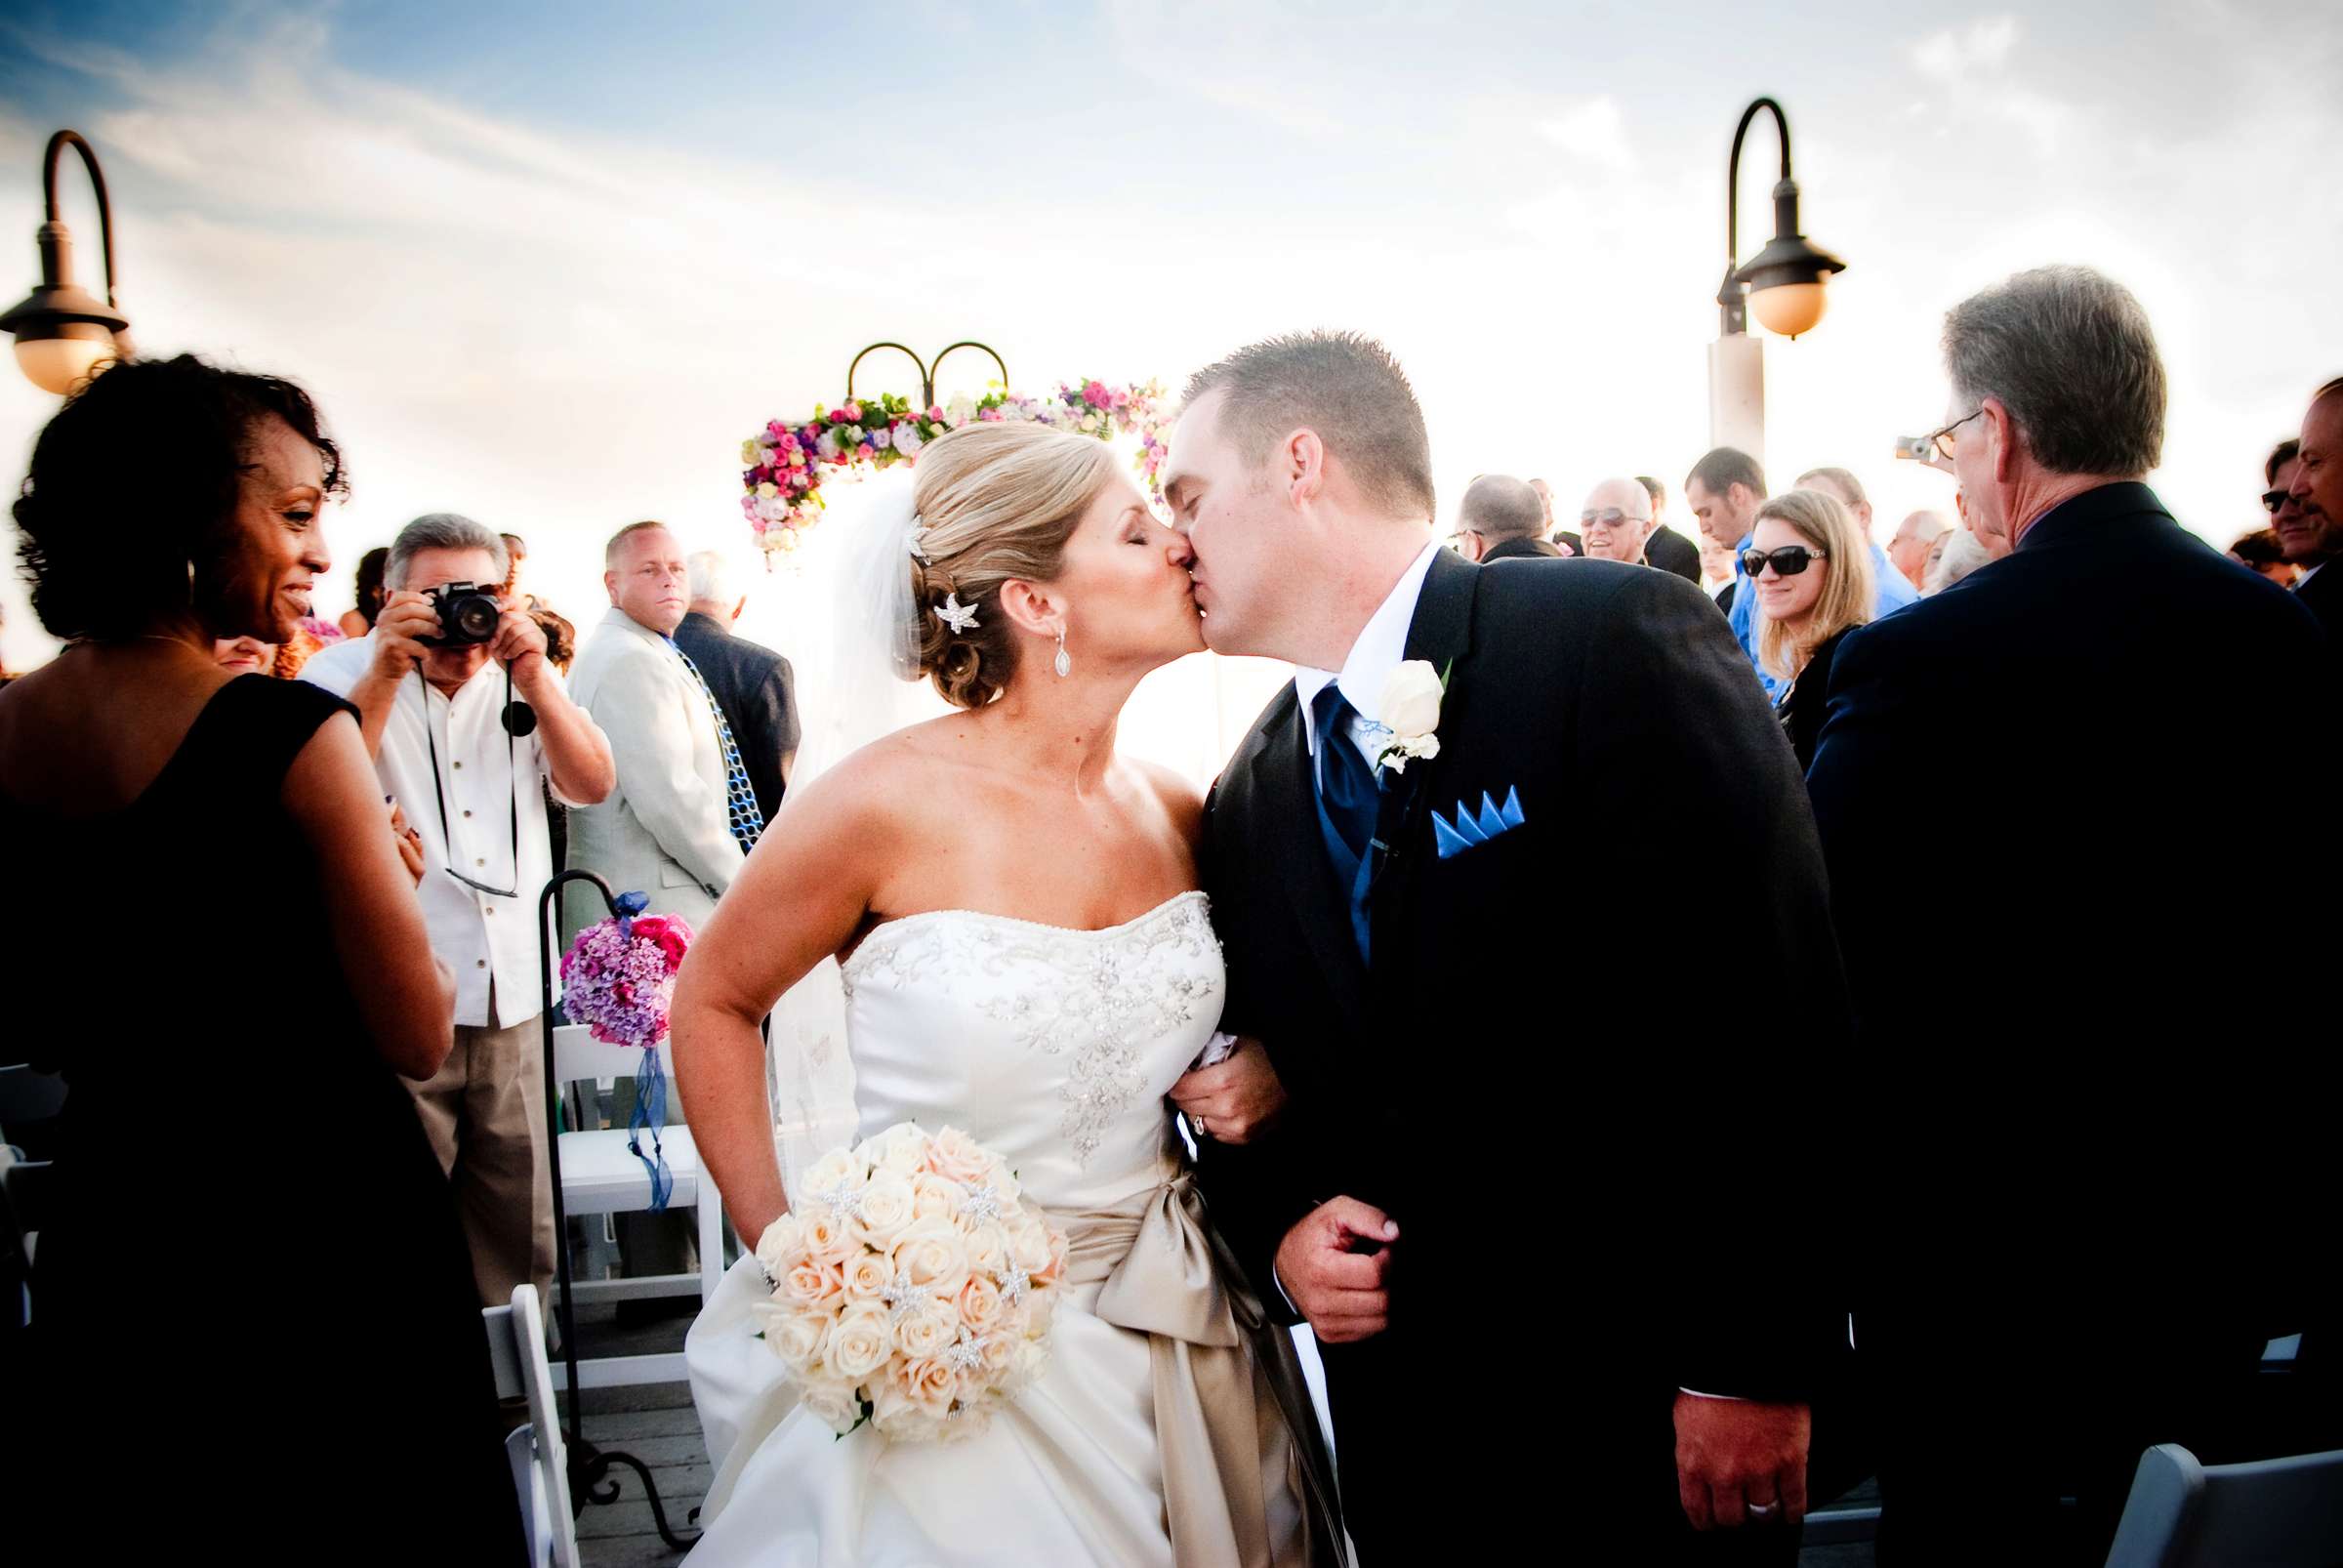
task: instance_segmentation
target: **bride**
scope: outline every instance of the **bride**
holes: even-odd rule
[[[842,1438],[795,1403],[750,1311],[770,1290],[755,1256],[741,1258],[692,1329],[686,1351],[717,1468],[694,1564],[1283,1564],[1340,1560],[1325,1453],[1284,1333],[1267,1329],[1235,1274],[1218,1272],[1167,1095],[1208,1135],[1239,1141],[1283,1100],[1259,1046],[1243,1041],[1225,1063],[1190,1071],[1214,1038],[1225,979],[1194,860],[1203,802],[1176,774],[1116,755],[1117,717],[1145,673],[1204,647],[1183,540],[1159,522],[1101,440],[1033,425],[980,424],[941,436],[920,455],[909,512],[865,525],[858,610],[886,635],[895,676],[928,679],[957,712],[884,735],[792,793],[686,960],[672,1012],[677,1080],[698,1146],[740,1235],[753,1241],[788,1207],[758,1025],[784,992],[835,956],[861,1136],[902,1121],[961,1128],[1014,1168],[1024,1193],[1069,1233],[1074,1259],[1044,1373],[978,1436],[945,1446],[891,1444],[868,1427]],[[824,693],[845,707],[866,703],[849,679]]]

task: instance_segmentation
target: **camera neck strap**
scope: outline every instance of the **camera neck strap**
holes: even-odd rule
[[[517,737],[508,722],[508,795],[514,887],[501,889],[464,875],[453,865],[454,849],[444,799],[444,790],[429,706],[430,683],[422,675],[421,661],[417,661],[417,673],[421,689],[428,749],[444,849],[450,862],[444,869],[453,879],[482,893],[498,897],[517,896],[518,859],[517,825],[518,816],[516,745]],[[505,670],[506,709],[513,707],[513,676],[509,665]],[[452,719],[452,699],[449,704]]]

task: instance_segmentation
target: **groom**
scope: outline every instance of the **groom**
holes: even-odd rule
[[[1298,669],[1236,750],[1210,803],[1203,870],[1229,963],[1227,1027],[1264,1040],[1291,1100],[1275,1130],[1243,1147],[1207,1144],[1201,1172],[1215,1218],[1265,1299],[1309,1320],[1324,1349],[1346,1517],[1368,1564],[1480,1553],[1525,1532],[1587,1561],[1790,1561],[1804,1508],[1813,1382],[1846,1341],[1845,1298],[1824,1274],[1807,1228],[1829,1198],[1811,1165],[1831,1135],[1826,1096],[1845,1082],[1846,1002],[1816,835],[1794,760],[1739,648],[1701,592],[1673,575],[1593,560],[1469,563],[1434,544],[1428,438],[1405,374],[1378,344],[1348,334],[1313,333],[1254,344],[1193,378],[1164,480],[1213,649],[1289,660]],[[1545,969],[1484,962],[1490,932],[1556,927],[1591,944],[1663,930],[1710,941],[1728,924],[1740,957],[1723,994],[1653,997],[1644,987],[1574,987]]]

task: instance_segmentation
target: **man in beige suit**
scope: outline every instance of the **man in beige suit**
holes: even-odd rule
[[[685,554],[677,538],[658,522],[638,522],[619,531],[606,546],[605,585],[612,607],[581,649],[569,678],[569,689],[609,738],[617,765],[617,788],[599,805],[570,812],[567,865],[599,873],[616,891],[641,890],[653,912],[678,914],[698,928],[737,873],[757,827],[732,816],[723,722],[706,686],[670,639],[688,608]],[[563,938],[607,914],[590,886],[564,888]]]

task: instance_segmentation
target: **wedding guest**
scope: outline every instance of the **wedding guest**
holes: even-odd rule
[[[226,638],[215,639],[213,646],[214,658],[219,667],[235,675],[250,674],[268,674],[275,658],[276,645],[246,635],[230,639]]]
[[[1883,1563],[1996,1562],[2060,1536],[2061,1492],[2081,1499],[2074,1562],[2101,1561],[2143,1448],[2177,1441],[2209,1461],[2239,1457],[2215,1417],[2255,1385],[2263,1341],[2297,1329],[2325,1259],[2302,1241],[2330,1225],[2323,1099],[2270,1091],[2315,1077],[2333,1020],[2321,987],[2260,996],[2250,1030],[2240,1030],[2235,980],[2218,967],[2169,961],[2214,910],[2249,910],[2271,930],[2328,930],[2338,865],[2332,835],[2286,859],[2237,834],[2175,831],[2174,802],[2284,799],[2336,772],[2335,726],[2304,718],[2334,711],[2336,671],[2305,607],[2234,566],[2184,530],[2141,478],[2161,457],[2167,379],[2146,315],[2127,289],[2084,268],[2021,272],[1953,308],[1942,336],[1951,398],[1944,433],[1973,528],[2009,551],[1967,582],[1848,635],[1832,662],[1829,711],[1808,783],[1829,864],[1832,905],[1864,1035],[1882,1062],[1876,1112],[1851,1128],[1868,1179],[1850,1194],[1873,1262],[1854,1330],[1877,1395]],[[1923,928],[1974,934],[1989,960],[1913,1007],[1906,933]],[[1909,865],[1910,801],[1959,800],[1976,812],[1977,830],[1916,876]],[[2190,657],[2172,660],[2172,615],[2186,616]]]
[[[429,1078],[450,1049],[451,978],[432,954],[356,724],[344,704],[304,682],[242,679],[218,664],[219,642],[282,643],[331,565],[319,516],[344,489],[342,460],[308,396],[289,382],[182,358],[123,362],[74,392],[38,434],[14,512],[35,612],[65,650],[0,695],[0,820],[13,887],[35,902],[24,952],[44,972],[14,995],[11,1025],[41,1066],[62,1069],[69,1083],[29,1326],[10,1373],[9,1560],[27,1564],[103,1559],[116,1533],[154,1520],[188,1542],[244,1539],[253,1527],[251,1497],[223,1480],[225,1465],[264,1462],[274,1485],[267,1528],[282,1542],[363,1541],[383,1560],[508,1559],[521,1541],[485,1342],[448,1190],[398,1080]],[[201,1427],[195,1463],[107,1464],[152,1411]],[[321,1369],[362,1367],[365,1412],[319,1441],[313,1429]],[[263,910],[275,927],[264,955],[216,928]],[[122,461],[132,451],[169,481],[126,492]],[[383,1486],[422,1465],[431,1481],[385,1508]],[[156,899],[142,932],[125,933],[125,900]],[[187,1086],[198,1079],[226,1093],[192,1108]],[[330,1310],[295,1305],[322,1291]]]
[[[1583,542],[1579,534],[1556,527],[1550,483],[1542,478],[1533,478],[1528,482],[1539,498],[1542,514],[1542,521],[1540,534],[1557,547],[1557,554],[1568,558],[1584,556]]]
[[[386,592],[383,585],[383,573],[388,555],[387,548],[379,547],[368,551],[360,557],[355,572],[356,607],[344,613],[338,624],[345,636],[352,639],[367,636],[380,612]]]
[[[2284,557],[2282,545],[2275,528],[2264,528],[2245,533],[2233,542],[2228,551],[2229,557],[2284,589],[2292,590],[2301,574],[2300,566]]]
[[[1850,631],[1870,621],[1875,597],[1869,540],[1837,498],[1821,489],[1797,489],[1760,505],[1744,565],[1759,616],[1758,651],[1764,667],[1787,683],[1776,708],[1802,771],[1811,764],[1824,719],[1829,670],[1839,644]]]
[[[1633,564],[1647,564],[1646,540],[1653,521],[1648,494],[1636,479],[1611,478],[1599,482],[1587,495],[1582,509],[1580,519],[1588,557]]]
[[[1884,551],[1889,561],[1917,590],[1924,593],[1927,566],[1936,558],[1937,547],[1953,526],[1938,512],[1921,510],[1911,513],[1903,520]]]
[[[1505,559],[1554,557],[1570,553],[1543,537],[1551,516],[1534,484],[1506,475],[1483,475],[1468,485],[1459,504],[1454,538],[1465,559],[1486,563]]]
[[[527,557],[527,547],[521,536],[508,532],[499,535],[506,552],[507,566],[500,590],[501,598],[508,607],[533,612],[543,607],[542,601],[534,595],[524,593],[521,588],[523,564]]]
[[[673,635],[677,645],[700,672],[729,725],[763,820],[770,821],[783,801],[789,771],[802,732],[796,706],[794,674],[786,657],[734,634],[732,629],[746,605],[748,598],[737,586],[725,556],[705,550],[687,557],[689,608]]]
[[[2316,615],[2326,630],[2331,647],[2343,651],[2343,575],[2328,568],[2343,552],[2343,376],[2321,387],[2305,415],[2294,469],[2286,488],[2286,503],[2274,519],[2288,559],[2306,567],[2294,590],[2296,598]]]
[[[500,536],[468,517],[441,512],[410,520],[391,544],[384,577],[390,595],[370,636],[329,648],[309,661],[303,677],[355,705],[380,782],[420,835],[428,873],[418,892],[432,949],[456,976],[454,1047],[436,1072],[412,1087],[416,1112],[453,1187],[470,1245],[480,1305],[503,1304],[521,1282],[549,1293],[555,1264],[541,1034],[537,897],[554,873],[542,793],[581,805],[605,798],[615,776],[608,743],[553,671],[537,624],[522,611],[506,608],[487,641],[458,642],[442,625],[432,593],[444,584],[499,584],[508,575]],[[510,700],[525,703],[535,719],[524,734],[506,722]]]
[[[2262,508],[2270,517],[2272,529],[2281,535],[2281,548],[2290,533],[2302,541],[2316,543],[2317,534],[2303,524],[2300,505],[2291,496],[2291,486],[2300,462],[2300,442],[2298,437],[2290,436],[2277,443],[2265,460],[2265,489],[2260,498]]]
[[[1703,582],[1701,552],[1695,544],[1665,523],[1666,490],[1662,481],[1650,475],[1638,475],[1635,480],[1648,494],[1653,526],[1645,544],[1645,558],[1648,564],[1672,573],[1698,585]]]
[[[611,607],[580,652],[571,678],[574,690],[611,738],[619,763],[616,788],[603,799],[570,813],[571,864],[599,873],[616,888],[644,890],[652,912],[679,914],[697,929],[735,877],[762,822],[734,739],[709,685],[672,639],[688,608],[688,567],[680,544],[662,523],[631,523],[607,541],[604,582]],[[575,884],[564,889],[564,936],[606,915],[598,896]]]
[[[1730,547],[1718,543],[1703,532],[1698,543],[1703,588],[1721,609],[1729,607],[1729,597],[1735,589],[1735,560]]]
[[[1938,594],[1990,562],[1993,558],[1975,533],[1965,528],[1949,529],[1932,548],[1923,587],[1923,597]]]
[[[1820,489],[1840,501],[1853,519],[1870,562],[1875,591],[1872,617],[1876,619],[1916,600],[1920,596],[1918,585],[1893,567],[1885,552],[1872,541],[1874,516],[1866,491],[1853,472],[1836,466],[1809,470],[1798,477],[1797,488]]]
[[[1754,614],[1750,597],[1745,592],[1740,563],[1741,553],[1748,548],[1756,508],[1768,495],[1762,470],[1754,459],[1738,449],[1720,446],[1704,455],[1687,476],[1684,493],[1702,536],[1728,553],[1733,562],[1734,580],[1716,598],[1727,614],[1739,642],[1754,667]],[[1778,695],[1773,682],[1759,671],[1770,696]]]

